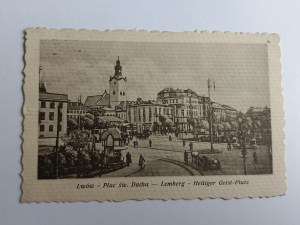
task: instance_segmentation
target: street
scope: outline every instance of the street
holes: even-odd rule
[[[152,145],[150,149],[148,140],[138,140],[138,148],[133,148],[133,144],[132,140],[123,153],[124,157],[127,152],[131,153],[132,161],[129,167],[127,167],[102,175],[102,177],[126,177],[130,176],[134,177],[149,176],[188,176],[211,175],[244,175],[244,167],[243,160],[240,149],[233,148],[231,151],[227,151],[227,143],[215,143],[214,148],[219,151],[218,153],[204,154],[217,159],[221,162],[221,169],[217,170],[205,170],[202,168],[191,162],[191,155],[189,149],[189,141],[184,148],[181,140],[177,140],[173,134],[172,141],[169,141],[169,136],[159,136],[151,135]],[[272,164],[266,146],[260,145],[256,151],[258,160],[256,164],[254,163],[252,155],[255,150],[249,148],[246,161],[247,174],[272,174]],[[210,150],[210,143],[206,142],[193,142],[193,151]],[[139,157],[141,154],[145,160],[145,168],[141,169],[138,165]],[[187,166],[184,162],[184,152],[185,150],[189,152],[189,162]],[[96,143],[96,147],[99,151],[103,148],[100,143]]]

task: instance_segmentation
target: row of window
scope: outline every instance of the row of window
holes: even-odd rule
[[[46,119],[46,112],[39,112],[39,121],[42,121]],[[54,120],[54,112],[49,112],[48,119],[52,121]],[[62,121],[62,113],[59,113],[59,118],[58,116],[59,121]]]
[[[125,96],[125,92],[120,92],[120,96],[121,95]],[[113,91],[113,95],[117,94],[115,93],[117,92]]]
[[[137,113],[136,110],[133,110],[134,121],[138,120],[137,119],[141,122],[142,119],[144,123],[145,121],[146,123],[146,109],[144,106],[142,109],[140,108],[137,109]],[[168,108],[155,108],[155,115],[161,115],[162,112],[162,110],[164,115],[170,115],[172,110]],[[153,113],[152,108],[148,108],[148,121],[150,122],[152,121]],[[126,112],[128,112],[128,118],[130,122],[131,120],[131,111],[130,109]],[[142,117],[141,114],[141,110],[142,112]],[[137,117],[138,115],[138,119]]]
[[[47,104],[48,106],[47,102],[43,101],[41,101],[41,106],[39,107],[43,108],[47,108]],[[54,109],[55,107],[55,102],[49,102],[49,108],[50,108]],[[61,101],[59,104],[59,108],[63,108],[63,104]]]
[[[169,99],[169,103],[178,103],[178,99]]]
[[[126,114],[125,114],[121,113],[123,114],[119,114],[116,116],[122,119],[126,119]]]
[[[45,125],[40,125],[40,132],[42,132],[47,131],[45,129]],[[53,132],[53,128],[54,129],[53,125],[49,125],[48,128],[48,130],[49,132]],[[61,129],[61,125],[58,126],[59,131],[61,131],[62,127]]]
[[[186,98],[186,103],[198,103],[198,100],[194,100],[192,99]]]

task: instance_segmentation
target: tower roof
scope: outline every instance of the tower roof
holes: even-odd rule
[[[111,81],[113,79],[119,80],[124,79],[126,82],[126,77],[123,77],[122,74],[122,67],[120,62],[119,55],[118,58],[116,62],[116,64],[114,68],[115,68],[115,72],[113,77],[112,78],[111,76],[109,81]]]

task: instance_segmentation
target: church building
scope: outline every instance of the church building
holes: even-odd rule
[[[102,114],[107,115],[115,115],[115,113],[116,109],[120,110],[119,107],[127,101],[127,78],[122,75],[122,67],[118,56],[118,60],[116,62],[114,75],[109,77],[109,90],[107,93],[105,89],[104,94],[100,95],[88,96],[85,102],[85,105],[89,108],[93,109],[97,109],[102,112],[105,112]]]
[[[115,71],[114,76],[109,78],[109,88],[110,102],[110,106],[112,109],[116,109],[120,104],[122,102],[126,102],[127,92],[127,78],[122,75],[122,67],[120,63],[119,56],[117,62],[116,60]]]

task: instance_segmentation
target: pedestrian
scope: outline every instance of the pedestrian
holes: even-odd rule
[[[144,162],[145,164],[145,159],[144,158],[140,153],[139,161],[139,165],[141,168],[142,169],[145,167]]]
[[[170,134],[169,137],[169,141],[172,141],[172,138]]]
[[[227,146],[227,150],[230,151],[231,151],[231,142],[229,138],[228,139]]]
[[[188,155],[187,151],[184,151],[184,161],[187,165],[188,163]]]
[[[190,141],[189,145],[190,149],[191,152],[193,149],[193,143]]]
[[[183,147],[185,147],[186,143],[185,139],[184,141],[183,139]]]
[[[153,140],[149,139],[149,145],[150,149],[152,146],[152,141]]]
[[[127,166],[130,166],[130,163],[132,163],[131,155],[128,151],[126,155],[126,162]]]
[[[254,164],[257,164],[258,158],[257,160],[257,155],[256,150],[253,154],[253,158]]]

